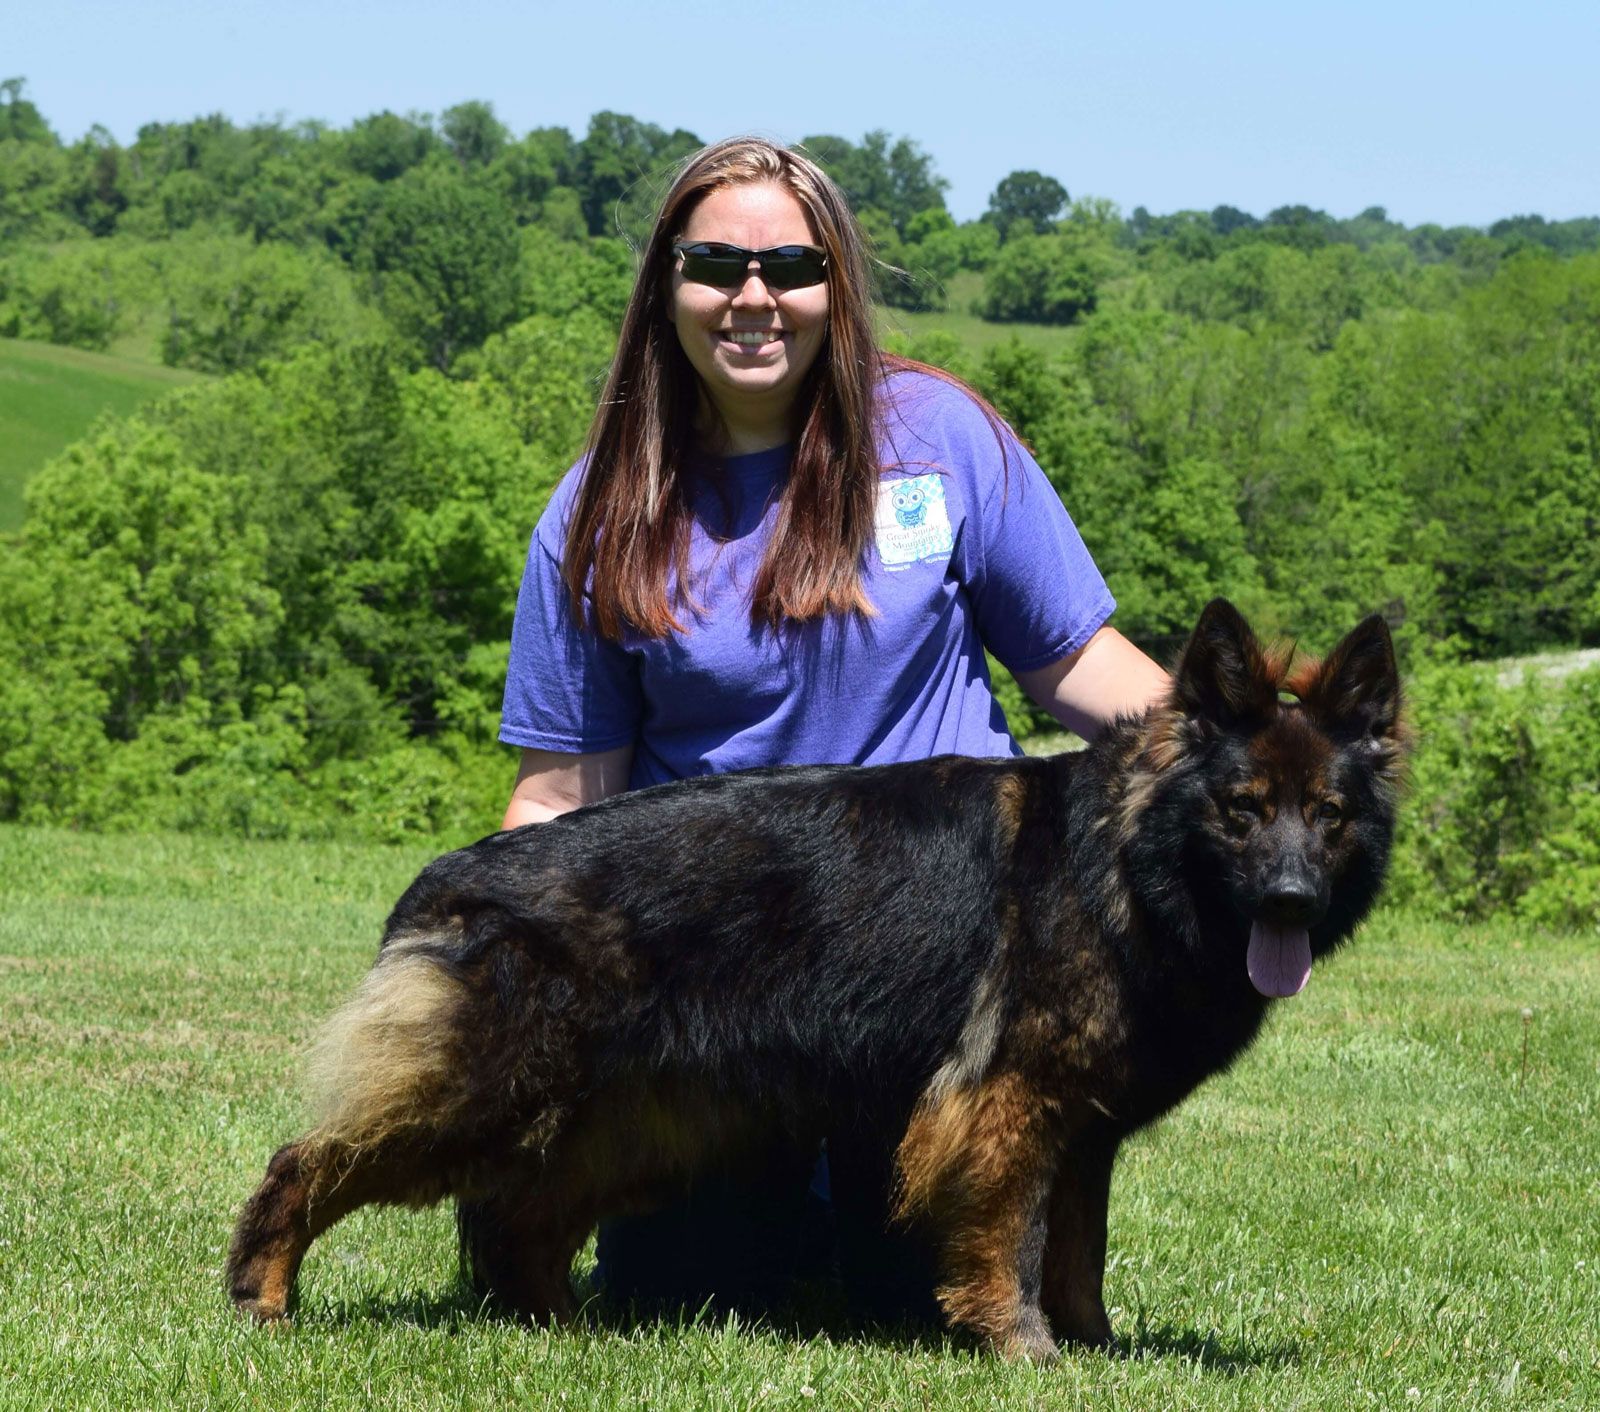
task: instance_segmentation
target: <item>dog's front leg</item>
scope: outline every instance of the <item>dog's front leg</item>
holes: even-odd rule
[[[983,1335],[1000,1356],[1049,1363],[1059,1354],[1040,1304],[1041,1278],[1046,1236],[1049,1186],[1046,1173],[1016,1173],[1016,1180],[1003,1189],[992,1189],[964,1212],[960,1224],[945,1237],[946,1279],[936,1293],[950,1321]]]
[[[982,1335],[1004,1357],[1050,1362],[1058,1352],[1039,1303],[1047,1229],[1053,1146],[1039,1096],[1021,1075],[1011,1074],[988,1079],[978,1086],[930,1096],[915,1115],[899,1152],[906,1215],[926,1211],[939,1243],[944,1277],[936,1295],[949,1321]]]
[[[1059,1157],[1049,1207],[1042,1284],[1042,1305],[1056,1336],[1092,1347],[1106,1347],[1114,1341],[1102,1296],[1107,1237],[1107,1211],[1111,1176],[1119,1139],[1109,1132],[1089,1127],[1070,1138]]]

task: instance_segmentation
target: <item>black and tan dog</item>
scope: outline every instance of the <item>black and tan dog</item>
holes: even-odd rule
[[[1073,756],[995,761],[952,757],[876,768],[796,768],[709,777],[617,797],[547,823],[495,835],[429,865],[395,907],[373,970],[321,1039],[314,1063],[324,1102],[314,1130],[277,1153],[237,1224],[227,1271],[233,1301],[259,1319],[281,1318],[309,1243],[348,1212],[371,1202],[423,1205],[451,1195],[487,1205],[505,1246],[492,1263],[497,1296],[536,1318],[568,1314],[570,1262],[597,1220],[671,1200],[697,1171],[732,1160],[779,1127],[802,1139],[864,1112],[899,1133],[900,1216],[927,1229],[942,1256],[944,1312],[1009,1356],[1052,1357],[1057,1335],[1097,1345],[1111,1336],[1101,1294],[1109,1181],[1118,1144],[1231,1062],[1254,1038],[1272,996],[1290,995],[1373,904],[1385,868],[1404,744],[1394,652],[1381,619],[1365,620],[1325,660],[1288,675],[1286,655],[1265,653],[1237,612],[1221,600],[1208,607],[1182,655],[1169,702]]]

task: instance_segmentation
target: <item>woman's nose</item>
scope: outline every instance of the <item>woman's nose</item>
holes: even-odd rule
[[[769,306],[776,303],[758,267],[753,264],[747,272],[746,280],[734,296],[733,302],[737,305]]]

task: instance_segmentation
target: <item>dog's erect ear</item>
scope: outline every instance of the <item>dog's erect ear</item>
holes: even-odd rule
[[[1327,729],[1341,734],[1383,741],[1397,739],[1400,733],[1401,691],[1392,640],[1384,618],[1374,613],[1357,626],[1330,653],[1300,692],[1305,705]]]
[[[1226,599],[1216,598],[1206,606],[1185,648],[1174,677],[1174,702],[1187,715],[1226,727],[1269,717],[1277,704],[1277,682],[1263,649],[1240,613]]]

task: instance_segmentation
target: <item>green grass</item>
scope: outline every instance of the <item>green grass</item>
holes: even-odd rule
[[[0,339],[0,531],[15,529],[23,518],[22,488],[27,479],[50,458],[83,435],[103,411],[124,415],[164,390],[196,379],[196,374],[133,359],[11,339]]]
[[[983,276],[978,272],[962,271],[951,281],[948,311],[920,313],[878,306],[876,311],[879,336],[898,332],[915,340],[934,332],[948,333],[957,339],[971,356],[978,357],[992,347],[1017,339],[1026,345],[1054,353],[1064,350],[1075,335],[1075,330],[1067,326],[987,322],[971,311],[971,305],[981,296]]]
[[[1071,1354],[1053,1369],[1004,1366],[941,1340],[809,1325],[798,1332],[705,1319],[541,1333],[479,1314],[456,1290],[448,1212],[363,1211],[318,1243],[304,1265],[298,1320],[286,1331],[250,1329],[228,1312],[220,1274],[230,1222],[275,1145],[297,1131],[299,1054],[315,1027],[367,966],[387,907],[425,856],[420,850],[236,843],[199,838],[112,838],[13,828],[0,830],[0,1406],[8,1408],[387,1407],[939,1409],[1600,1406],[1600,1168],[1600,959],[1592,938],[1544,936],[1501,925],[1454,929],[1384,914],[1280,1013],[1247,1059],[1125,1150],[1114,1189],[1107,1295],[1123,1356]]]

